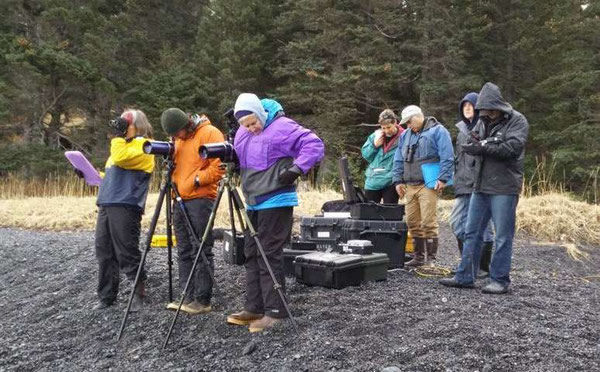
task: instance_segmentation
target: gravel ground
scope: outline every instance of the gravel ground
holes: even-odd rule
[[[164,310],[168,292],[165,249],[152,249],[148,255],[149,295],[144,311],[129,318],[124,337],[118,345],[116,339],[130,286],[123,280],[118,305],[104,311],[94,311],[96,272],[92,232],[41,232],[0,228],[0,371],[49,371],[76,370],[151,371],[160,369],[170,371],[378,371],[391,366],[410,371],[549,371],[600,370],[600,281],[585,282],[582,277],[599,274],[600,256],[598,248],[586,247],[593,254],[588,262],[573,262],[561,246],[536,244],[522,237],[515,243],[512,279],[512,293],[504,296],[482,295],[479,289],[453,289],[440,286],[435,279],[419,277],[401,270],[390,272],[387,281],[339,290],[306,287],[289,278],[288,291],[292,310],[302,332],[296,336],[290,324],[254,336],[243,328],[225,324],[226,314],[241,308],[243,292],[243,268],[224,265],[217,245],[216,277],[225,301],[213,313],[202,316],[181,315],[167,350],[160,349],[174,313]],[[454,265],[458,260],[448,226],[441,226],[440,264]]]

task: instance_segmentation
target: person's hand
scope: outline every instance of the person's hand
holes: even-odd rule
[[[82,171],[76,168],[74,170],[75,175],[76,174],[78,178],[83,179],[84,179],[84,175]]]
[[[484,154],[485,150],[484,146],[479,142],[472,142],[468,144],[462,144],[461,146],[463,150],[467,153],[471,155],[480,155]]]
[[[290,185],[294,183],[294,182],[300,175],[300,173],[293,171],[295,170],[288,169],[280,174],[279,174],[278,178],[279,182],[286,185]]]
[[[406,190],[406,185],[404,184],[399,184],[395,186],[396,190],[396,191],[400,198],[400,199],[404,198],[404,197]]]
[[[434,190],[435,190],[441,193],[444,188],[446,187],[446,183],[442,181],[438,180],[435,185]]]
[[[383,133],[381,129],[379,129],[375,131],[374,142],[374,146],[377,148],[383,145],[384,138]]]

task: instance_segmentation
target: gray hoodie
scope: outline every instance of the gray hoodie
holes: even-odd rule
[[[473,130],[480,138],[485,139],[484,153],[478,157],[477,167],[474,168],[475,174],[475,183],[473,191],[488,194],[500,194],[519,195],[522,187],[524,168],[524,151],[529,129],[528,122],[524,115],[517,111],[503,98],[499,89],[495,84],[488,82],[482,88],[475,108],[478,113],[481,109],[502,111],[502,120],[488,129],[480,118]]]

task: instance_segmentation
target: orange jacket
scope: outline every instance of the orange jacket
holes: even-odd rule
[[[215,127],[211,125],[210,121],[206,120],[197,127],[194,133],[185,139],[176,139],[174,157],[175,168],[172,174],[172,181],[175,183],[180,194],[183,199],[190,199],[203,198],[216,199],[218,182],[221,178],[225,171],[220,168],[221,161],[217,158],[209,159],[203,159],[199,154],[199,147],[207,143],[224,142],[224,135]],[[197,176],[199,183],[199,187],[194,183]]]

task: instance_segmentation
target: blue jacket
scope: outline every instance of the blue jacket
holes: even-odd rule
[[[393,180],[394,184],[421,184],[424,182],[421,167],[422,164],[440,162],[440,173],[438,178],[440,181],[447,182],[452,178],[454,163],[454,158],[452,144],[450,135],[447,129],[433,117],[426,117],[424,125],[422,129],[418,134],[409,129],[403,132],[397,149],[394,157],[393,176]],[[406,162],[409,147],[414,149],[414,154],[411,162]]]

